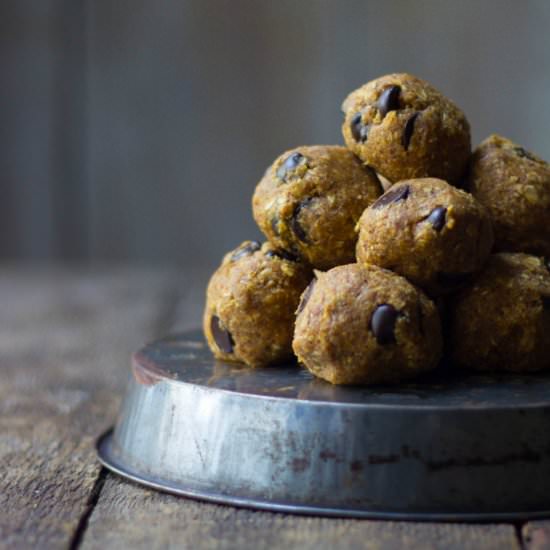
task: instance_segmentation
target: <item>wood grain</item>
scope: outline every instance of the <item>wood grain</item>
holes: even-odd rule
[[[91,517],[83,541],[83,549],[90,550],[108,547],[141,549],[180,548],[216,550],[223,549],[255,550],[272,549],[302,549],[306,550],[363,549],[384,550],[395,549],[450,550],[482,548],[489,550],[520,549],[512,525],[472,525],[389,522],[319,518],[253,511],[225,506],[209,504],[155,492],[109,476]]]
[[[522,533],[522,537],[525,550],[550,550],[550,521],[533,521],[535,522],[530,522],[523,526]]]
[[[159,319],[164,318],[175,288],[174,279],[165,273],[115,270],[92,274],[45,270],[20,272],[7,269],[0,272],[0,294],[2,301],[2,313],[0,317],[1,380],[0,387],[0,455],[3,467],[0,479],[0,541],[4,547],[49,548],[67,547],[73,539],[93,497],[100,469],[95,457],[94,444],[96,436],[112,422],[118,406],[119,395],[127,375],[129,353],[136,346],[156,333]]]

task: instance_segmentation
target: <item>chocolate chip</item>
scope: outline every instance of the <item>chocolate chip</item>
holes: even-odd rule
[[[395,327],[396,321],[399,315],[398,311],[391,304],[380,304],[375,310],[372,315],[370,323],[370,327],[379,344],[384,345],[395,343]]]
[[[261,247],[260,243],[256,241],[249,241],[246,245],[242,246],[235,250],[231,257],[231,261],[235,261],[245,256],[252,254],[256,251],[260,249]]]
[[[407,121],[405,125],[402,137],[402,145],[406,152],[407,151],[413,134],[416,120],[419,116],[420,113],[414,113]]]
[[[382,118],[384,118],[388,112],[399,109],[399,98],[401,89],[400,86],[393,85],[383,90],[378,100],[378,109],[380,113]]]
[[[427,221],[432,224],[434,230],[440,232],[445,225],[446,221],[446,215],[447,209],[443,207],[436,207],[432,211],[427,218]]]
[[[305,307],[311,296],[312,292],[317,280],[314,278],[310,283],[306,289],[304,291],[301,296],[300,302],[297,309],[296,314],[297,315],[302,312]]]
[[[524,147],[514,147],[514,150],[517,155],[522,158],[526,158],[533,161],[537,162],[539,160],[538,159],[534,157],[534,156],[523,148]]]
[[[545,262],[546,267],[550,272],[550,258],[547,258]]]
[[[277,177],[285,181],[286,181],[288,175],[299,166],[307,164],[307,160],[305,156],[298,152],[294,152],[285,160],[279,168],[276,173]]]
[[[469,272],[464,273],[442,272],[437,273],[437,280],[439,284],[450,289],[460,287],[472,281],[474,277],[474,274]]]
[[[374,202],[370,207],[374,209],[378,209],[383,207],[391,203],[394,203],[402,200],[406,200],[410,194],[410,188],[408,184],[403,186],[393,186]]]
[[[210,325],[210,329],[215,342],[217,346],[222,352],[227,353],[233,353],[234,341],[229,331],[223,327],[219,317],[213,315],[211,319]]]
[[[359,142],[360,140],[360,130],[362,126],[362,119],[361,121],[362,116],[361,113],[357,113],[352,119],[350,125],[352,135],[355,141]]]
[[[292,262],[297,262],[299,257],[283,249],[269,249],[265,254],[266,257],[275,257]]]
[[[300,241],[307,243],[309,242],[306,232],[302,226],[299,221],[299,216],[302,210],[307,207],[312,200],[312,198],[307,198],[299,203],[294,209],[293,213],[290,220],[290,226],[293,232]]]
[[[550,295],[542,295],[541,297],[544,311],[545,310],[550,310]]]
[[[357,113],[352,119],[350,124],[352,136],[356,142],[364,143],[368,137],[369,126],[362,123],[362,113]]]

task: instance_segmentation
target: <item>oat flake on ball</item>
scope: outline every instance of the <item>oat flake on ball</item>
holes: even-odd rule
[[[499,253],[491,256],[486,267],[470,288],[465,289],[455,297],[449,308],[451,316],[451,344],[453,361],[459,366],[480,370],[525,372],[550,369],[550,265],[541,258],[521,253]]]
[[[357,237],[354,228],[364,209],[382,193],[381,185],[374,171],[366,167],[346,148],[338,146],[302,146],[287,152],[280,156],[266,172],[256,189],[253,199],[253,212],[255,220],[270,242],[297,255],[318,269],[327,269],[340,264],[353,262]]]
[[[454,291],[470,282],[489,256],[493,243],[493,233],[487,210],[469,194],[436,178],[421,178],[403,181],[394,185],[364,212],[358,223],[359,237],[357,244],[357,261],[362,264],[373,264],[395,271],[423,289],[431,296],[436,296]]]
[[[472,156],[469,174],[468,189],[488,210],[492,218],[495,235],[495,247],[497,251],[512,252],[525,252],[550,256],[550,164],[511,141],[499,135],[491,135],[478,146]]]
[[[342,107],[345,117],[342,129],[346,146],[368,165],[393,182],[405,179],[425,177],[437,177],[458,185],[466,169],[471,147],[469,124],[463,112],[452,102],[427,82],[409,74],[402,73],[386,75],[368,83],[351,93],[344,101]]]
[[[293,358],[291,346],[295,315],[301,294],[312,278],[311,268],[287,252],[274,248],[268,242],[261,245],[254,241],[246,241],[225,256],[221,265],[211,278],[208,286],[203,325],[208,344],[216,358],[243,362],[253,367],[277,363]]]
[[[304,292],[298,312],[293,342],[293,348],[300,361],[315,375],[334,384],[364,384],[393,383],[410,379],[435,367],[441,355],[442,343],[440,320],[435,304],[405,279],[387,270],[374,266],[363,267],[357,264],[351,264],[336,267],[324,273],[318,272],[317,277]]]

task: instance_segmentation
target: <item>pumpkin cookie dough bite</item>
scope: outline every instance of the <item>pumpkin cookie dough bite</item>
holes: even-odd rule
[[[454,291],[471,281],[489,256],[493,243],[492,227],[486,209],[469,194],[435,178],[420,178],[396,183],[363,213],[358,224],[359,236],[357,247],[357,261],[361,264],[373,264],[395,271],[423,289],[431,296],[436,296]]]
[[[437,177],[457,185],[464,174],[470,153],[470,128],[464,113],[453,103],[427,82],[409,74],[402,73],[384,76],[368,83],[351,93],[344,101],[342,107],[345,117],[342,129],[346,145],[368,165],[393,182],[405,179],[427,177]]]
[[[268,243],[262,245],[254,241],[246,241],[225,256],[222,263],[209,282],[203,322],[204,332],[213,354],[219,359],[243,362],[250,366],[255,367],[281,362],[292,357],[291,345],[294,325],[295,313],[302,292],[312,278],[311,268],[287,252],[275,248]]]
[[[304,292],[299,306],[293,343],[293,348],[300,361],[315,375],[334,384],[364,384],[393,383],[409,379],[436,366],[441,354],[442,345],[440,321],[436,307],[424,294],[403,278],[387,270],[374,266],[361,267],[357,263],[336,267],[325,273],[317,273],[317,277]]]
[[[457,295],[451,308],[451,345],[453,362],[459,366],[480,370],[523,372],[550,369],[550,267],[542,258],[520,253],[499,253],[491,256],[485,268],[472,286]]]
[[[280,156],[267,171],[255,190],[253,201],[253,215],[261,230],[273,245],[290,251],[318,269],[328,269],[336,265],[354,261],[354,254],[357,237],[354,228],[363,210],[381,194],[382,188],[374,171],[366,167],[346,148],[338,146],[303,146],[287,152]]]
[[[500,251],[523,252],[550,256],[550,164],[509,140],[499,135],[491,135],[480,144],[474,152],[470,165],[468,187],[471,193],[488,209],[492,219],[495,235],[495,248]]]

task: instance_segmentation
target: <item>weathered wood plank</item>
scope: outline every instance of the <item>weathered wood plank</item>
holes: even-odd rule
[[[550,521],[546,521],[536,521],[525,524],[522,529],[522,537],[525,550],[550,550]]]
[[[261,512],[203,503],[147,490],[109,475],[91,517],[83,541],[83,549],[121,548],[144,549],[168,548],[205,549],[209,550],[230,549],[248,550],[277,549],[332,550],[336,548],[355,549],[402,549],[443,550],[483,548],[489,550],[519,549],[513,526],[507,525],[472,525],[366,521],[307,517]]]
[[[166,328],[159,325],[173,301],[174,277],[159,271],[105,270],[96,273],[43,270],[20,270],[4,269],[0,271],[0,294],[2,305],[0,316],[0,365],[2,376],[0,383],[0,455],[3,467],[0,479],[0,544],[6,547],[29,548],[56,548],[69,546],[89,508],[100,470],[93,448],[96,436],[111,423],[117,410],[119,393],[124,386],[128,370],[128,356],[132,349]]]

